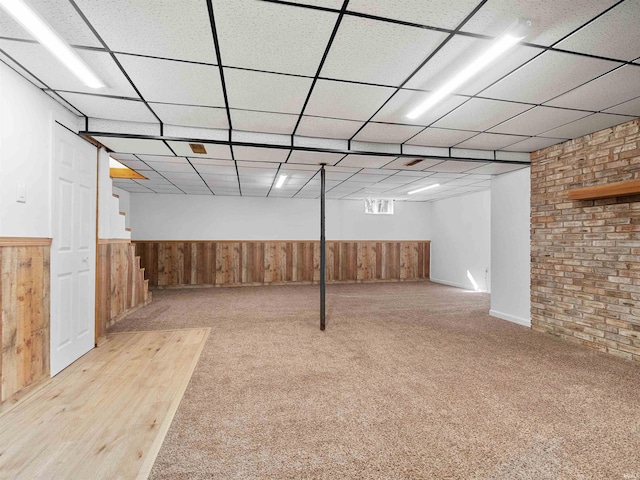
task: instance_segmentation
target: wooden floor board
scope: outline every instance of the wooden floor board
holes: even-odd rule
[[[106,343],[90,352],[55,377],[31,396],[0,416],[0,478],[42,478],[143,479],[147,477],[197,362],[209,332],[208,328],[169,331],[135,332],[109,335]]]

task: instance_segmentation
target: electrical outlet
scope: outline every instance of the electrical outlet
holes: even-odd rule
[[[20,203],[26,203],[26,184],[22,183],[17,184],[17,192],[16,201]]]

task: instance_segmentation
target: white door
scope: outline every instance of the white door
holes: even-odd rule
[[[56,123],[55,125],[54,146],[52,224],[53,235],[51,253],[51,376],[55,375],[94,347],[95,317],[96,191],[97,148]]]

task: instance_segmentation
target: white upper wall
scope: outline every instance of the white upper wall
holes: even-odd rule
[[[125,215],[125,227],[130,228],[130,193],[126,191],[113,186],[112,189],[113,194],[118,195],[119,203],[119,212],[123,212]]]
[[[477,291],[491,291],[490,269],[491,261],[491,195],[489,191],[475,193],[446,199],[430,203],[428,213],[431,235],[431,280],[437,282],[472,290],[476,290],[473,281],[477,284]]]
[[[318,240],[320,233],[320,200],[269,198],[147,194],[130,194],[130,220],[133,240]],[[326,239],[331,240],[429,240],[430,232],[426,219],[426,203],[395,202],[395,215],[365,215],[363,201],[326,200]]]
[[[51,195],[54,121],[59,122],[76,132],[77,119],[74,115],[4,64],[0,62],[0,237],[51,237]],[[17,188],[20,183],[26,185],[26,203],[16,202]]]
[[[530,169],[528,168],[495,177],[492,181],[491,215],[492,219],[492,250],[491,254],[493,278],[490,315],[525,325],[530,326]]]

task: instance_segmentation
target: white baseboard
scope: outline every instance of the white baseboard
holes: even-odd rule
[[[453,282],[438,279],[430,278],[429,280],[434,283],[444,284],[445,285],[454,287],[459,288],[470,291],[475,291],[471,286],[467,285],[460,284]],[[486,291],[482,290],[477,291],[480,293],[491,293]]]
[[[518,324],[527,327],[531,328],[531,323],[530,319],[515,316],[501,312],[496,311],[494,310],[490,310],[489,313],[492,316],[498,318]]]

